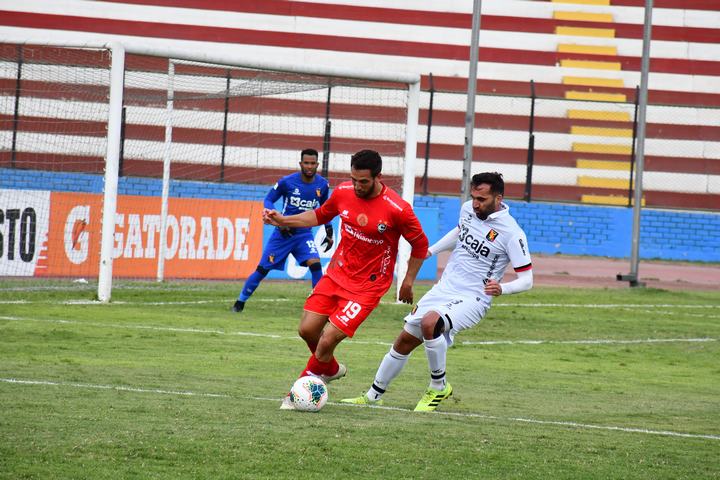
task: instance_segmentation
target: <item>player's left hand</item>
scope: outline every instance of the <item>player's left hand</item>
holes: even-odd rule
[[[321,242],[321,246],[325,246],[323,252],[328,252],[332,247],[334,243],[334,235],[333,228],[331,224],[325,224],[325,231],[326,235],[325,239]]]
[[[326,236],[324,240],[321,242],[321,246],[324,246],[323,252],[328,252],[332,247],[334,243],[334,238],[331,236]]]
[[[500,296],[502,293],[502,288],[500,284],[495,280],[491,279],[485,285],[484,291],[486,295],[495,296]]]
[[[401,285],[398,297],[398,300],[403,303],[412,304],[413,302],[413,292],[412,285],[408,285],[404,283]]]

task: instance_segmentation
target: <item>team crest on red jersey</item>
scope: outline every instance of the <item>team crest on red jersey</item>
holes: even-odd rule
[[[494,229],[490,229],[485,238],[491,242],[493,242],[497,238],[498,234]]]
[[[357,223],[361,226],[366,226],[368,222],[368,218],[366,214],[362,213],[358,215],[357,219]]]
[[[379,222],[377,226],[377,229],[379,233],[383,233],[385,232],[387,228],[387,224],[383,222]]]

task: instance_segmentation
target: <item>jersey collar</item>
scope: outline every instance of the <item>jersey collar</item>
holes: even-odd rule
[[[503,202],[501,202],[501,208],[500,210],[495,212],[487,217],[486,221],[499,219],[505,216],[509,215],[509,213],[510,207],[506,204]]]

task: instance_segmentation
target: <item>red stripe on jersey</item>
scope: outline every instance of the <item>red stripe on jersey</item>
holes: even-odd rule
[[[525,271],[530,270],[532,269],[532,265],[531,263],[520,267],[514,268],[514,271],[517,272],[521,272]]]

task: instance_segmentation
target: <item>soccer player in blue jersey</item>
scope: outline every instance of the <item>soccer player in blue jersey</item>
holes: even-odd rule
[[[246,302],[269,272],[274,269],[284,269],[287,257],[291,252],[300,265],[307,266],[311,272],[313,288],[322,276],[322,268],[311,227],[299,228],[277,227],[268,241],[256,270],[250,275],[232,308],[233,312],[242,312]],[[283,197],[282,214],[287,216],[301,213],[319,208],[329,197],[329,185],[327,180],[317,173],[318,164],[318,152],[313,149],[306,149],[301,151],[300,171],[281,178],[268,193],[263,201],[265,209],[275,210],[274,202]],[[326,252],[333,246],[333,226],[329,222],[325,227],[326,238],[320,243]]]

